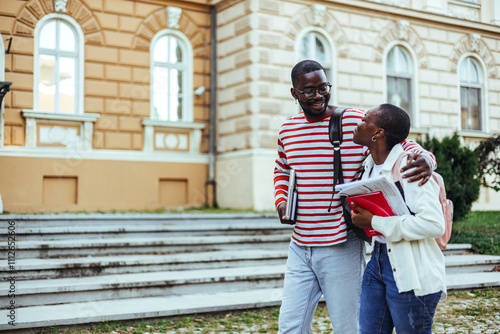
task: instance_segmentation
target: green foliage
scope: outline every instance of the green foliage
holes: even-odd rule
[[[454,222],[462,219],[470,210],[473,202],[479,198],[480,180],[478,176],[478,163],[476,155],[473,151],[466,147],[461,145],[457,133],[450,137],[444,137],[441,142],[437,138],[428,139],[421,145],[436,156],[437,164],[436,172],[442,175],[446,187],[447,197],[453,201],[454,207]]]
[[[500,191],[500,135],[499,135],[481,142],[479,146],[474,150],[478,158],[479,176],[481,181],[481,185],[492,188],[496,191]],[[493,178],[492,182],[488,183],[486,179],[486,175],[491,175]]]
[[[472,250],[477,253],[482,254],[500,255],[500,236],[497,235],[487,236],[477,232],[463,231],[453,231],[450,243],[467,243],[472,245]]]
[[[472,245],[472,249],[475,253],[494,255],[500,255],[500,211],[471,211],[465,218],[454,223],[451,239],[450,238],[450,243],[467,243]]]

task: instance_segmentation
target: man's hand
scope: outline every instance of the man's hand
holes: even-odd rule
[[[419,186],[423,185],[428,181],[432,174],[433,169],[430,161],[423,156],[419,154],[415,153],[411,153],[408,157],[407,165],[401,169],[401,174],[408,170],[414,168],[415,169],[402,175],[402,178],[410,178],[407,182],[413,182],[421,180]]]
[[[370,228],[372,227],[371,222],[374,215],[369,211],[362,208],[353,202],[351,202],[350,205],[352,209],[351,211],[352,221],[355,226],[362,228]]]
[[[286,220],[285,217],[286,206],[286,202],[281,202],[278,206],[277,210],[279,215],[280,221],[282,224],[294,225],[295,223],[294,221],[290,220]]]

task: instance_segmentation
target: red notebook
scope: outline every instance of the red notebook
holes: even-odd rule
[[[351,197],[347,196],[348,203],[354,202],[361,207],[369,211],[375,215],[384,217],[396,215],[390,206],[385,196],[382,191],[376,191],[371,193],[356,195]],[[367,235],[370,236],[383,235],[371,228],[365,228]]]

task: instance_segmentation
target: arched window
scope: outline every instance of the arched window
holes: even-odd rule
[[[461,63],[459,68],[460,86],[461,116],[461,128],[468,130],[483,130],[482,107],[482,92],[483,80],[480,68],[481,68],[477,60],[472,57],[466,57]]]
[[[192,121],[192,51],[189,42],[185,36],[176,31],[162,31],[156,35],[153,41],[151,51],[151,119],[170,121]]]
[[[396,45],[388,52],[386,65],[387,81],[387,93],[386,100],[390,103],[398,106],[408,112],[411,118],[413,114],[413,82],[412,84],[413,76],[413,70],[412,59],[407,50],[403,47],[399,45]]]
[[[300,41],[298,45],[298,51],[299,57],[298,61],[306,59],[311,59],[316,61],[320,63],[323,67],[328,80],[333,81],[332,74],[332,59],[331,52],[329,44],[325,38],[320,34],[314,31],[310,31],[303,36]]]
[[[35,33],[34,106],[34,110],[65,113],[83,113],[83,34],[80,27],[71,18],[57,14],[52,14],[45,17],[38,23]]]

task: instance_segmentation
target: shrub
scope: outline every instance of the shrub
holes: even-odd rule
[[[480,179],[478,176],[478,161],[475,152],[466,147],[461,145],[457,134],[456,133],[451,137],[445,137],[440,142],[437,138],[428,139],[421,145],[436,156],[437,164],[436,172],[442,175],[446,187],[447,197],[453,201],[454,207],[454,222],[462,219],[470,210],[473,202],[477,200],[479,196],[480,184]]]
[[[464,219],[454,224],[452,235],[449,243],[470,243],[474,252],[482,254],[500,255],[500,211],[471,211]]]
[[[481,181],[481,185],[491,188],[496,191],[500,191],[500,135],[495,137],[491,137],[486,140],[482,141],[479,146],[474,150],[478,158],[479,166],[479,177]],[[490,184],[486,180],[486,175],[491,175],[493,179]]]

